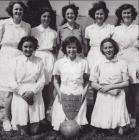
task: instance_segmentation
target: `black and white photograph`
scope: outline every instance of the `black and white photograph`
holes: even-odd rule
[[[0,140],[139,140],[139,0],[0,0]]]

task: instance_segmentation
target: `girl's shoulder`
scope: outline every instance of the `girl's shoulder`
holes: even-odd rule
[[[95,24],[93,22],[93,24],[86,26],[85,30],[95,29],[93,28],[95,28]]]
[[[24,21],[21,22],[26,26],[31,28],[31,25],[28,23]]]

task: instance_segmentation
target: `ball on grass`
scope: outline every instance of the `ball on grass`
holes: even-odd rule
[[[61,123],[60,127],[60,131],[62,135],[66,138],[71,138],[77,136],[80,130],[80,125],[74,120],[66,120],[68,121],[63,121],[65,122]]]

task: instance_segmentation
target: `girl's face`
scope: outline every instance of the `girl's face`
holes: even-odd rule
[[[69,8],[66,10],[65,17],[68,23],[69,22],[74,22],[75,20],[75,14],[73,10],[74,9]]]
[[[44,27],[48,27],[50,23],[51,17],[50,18],[50,13],[48,12],[44,12],[41,16],[41,22]]]
[[[70,43],[72,44],[67,45],[66,50],[68,57],[72,60],[74,60],[76,57],[77,51],[77,47],[75,43]]]
[[[114,49],[115,51],[114,47],[111,42],[105,42],[103,45],[103,49],[102,49],[104,54],[106,58],[106,59],[110,60],[114,58]]]
[[[104,9],[100,9],[96,11],[95,14],[95,20],[98,25],[102,25],[104,21],[105,17],[105,14],[103,10]]]
[[[34,51],[34,44],[32,42],[28,41],[27,41],[23,43],[22,47],[22,51],[25,56],[28,57],[32,56],[32,55]]]
[[[129,25],[132,23],[132,11],[130,7],[129,9],[123,10],[122,13],[122,17],[124,24]]]
[[[13,14],[13,18],[16,19],[22,19],[23,13],[23,8],[20,4],[16,3],[13,5],[13,11],[12,9]]]

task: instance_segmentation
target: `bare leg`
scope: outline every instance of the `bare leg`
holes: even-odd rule
[[[9,92],[7,98],[6,97],[5,108],[5,112],[4,116],[3,127],[4,131],[10,131],[12,129],[10,121],[11,119],[11,104],[13,96],[13,93],[11,92]]]

